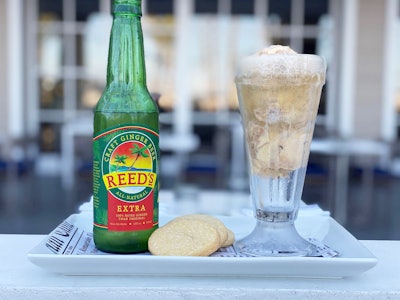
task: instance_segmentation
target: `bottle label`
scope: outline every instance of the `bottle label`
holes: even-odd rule
[[[94,164],[93,168],[94,208],[94,225],[112,231],[131,231],[151,229],[158,222],[157,215],[153,212],[158,206],[157,170],[158,166],[158,133],[148,128],[140,126],[125,126],[112,128],[95,136],[93,142]]]

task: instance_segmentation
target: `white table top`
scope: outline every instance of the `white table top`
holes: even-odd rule
[[[119,300],[126,299],[221,299],[226,298],[241,299],[355,299],[359,297],[363,299],[400,299],[400,241],[361,241],[378,259],[378,265],[359,276],[341,279],[265,278],[184,277],[175,277],[97,276],[66,276],[50,273],[30,263],[27,258],[27,253],[45,237],[41,235],[2,235],[0,237],[0,254],[1,258],[0,271],[0,299],[49,299],[60,296],[64,299],[113,299],[118,297]]]

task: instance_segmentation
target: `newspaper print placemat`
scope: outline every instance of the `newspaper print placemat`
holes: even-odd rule
[[[96,248],[93,238],[93,233],[86,231],[71,223],[65,220],[50,233],[46,242],[46,246],[52,253],[60,255],[109,255],[109,254],[101,251]],[[317,252],[312,256],[319,257],[336,257],[341,256],[339,252],[329,247],[316,239],[308,239],[316,246]],[[250,256],[237,252],[233,246],[228,246],[230,247],[221,248],[211,255],[211,257],[250,257]],[[148,252],[144,252],[146,253],[134,254],[132,255],[152,255]]]

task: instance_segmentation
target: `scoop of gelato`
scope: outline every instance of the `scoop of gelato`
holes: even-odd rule
[[[306,166],[308,158],[310,145],[322,87],[325,80],[325,64],[319,56],[313,55],[298,54],[290,48],[285,46],[275,45],[264,49],[245,59],[242,63],[236,80],[241,110],[250,159],[251,171],[257,175],[274,177],[281,176],[286,176],[292,171]]]
[[[263,55],[280,54],[297,54],[297,52],[296,52],[288,46],[276,45],[271,45],[271,46],[264,48],[256,53],[259,55]]]
[[[236,83],[262,84],[260,85],[270,84],[274,81],[278,80],[288,82],[292,84],[299,84],[310,81],[324,83],[325,81],[325,64],[323,60],[320,56],[307,54],[298,54],[288,46],[274,45],[263,49],[243,59],[240,63],[238,73],[236,77]]]

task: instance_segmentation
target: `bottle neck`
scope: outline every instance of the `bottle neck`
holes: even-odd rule
[[[111,89],[116,88],[130,90],[134,88],[146,87],[146,77],[142,30],[141,23],[141,1],[120,1],[116,0],[113,5],[113,12],[114,16],[112,25],[108,58],[107,77],[107,86]]]

